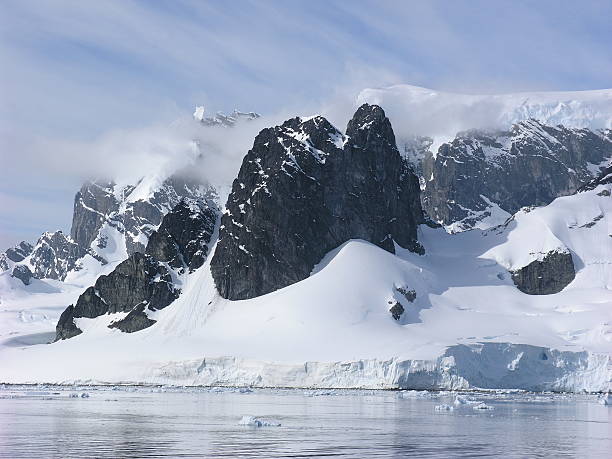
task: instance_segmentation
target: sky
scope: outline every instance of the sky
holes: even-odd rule
[[[171,138],[164,138],[168,124],[192,113],[195,105],[204,105],[207,111],[253,110],[278,120],[283,115],[309,113],[335,102],[356,96],[360,89],[403,83],[456,92],[483,93],[547,90],[586,90],[612,87],[612,1],[516,1],[368,1],[364,0],[246,1],[17,0],[0,0],[0,250],[23,239],[34,241],[43,230],[70,229],[73,198],[82,181],[116,162],[115,168],[139,168],[150,150],[176,148]]]

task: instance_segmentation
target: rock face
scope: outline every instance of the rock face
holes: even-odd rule
[[[69,236],[64,235],[62,231],[44,233],[38,241],[32,251],[28,259],[28,263],[35,277],[39,279],[46,278],[60,280],[64,280],[68,272],[79,269],[78,260],[87,254],[87,250],[78,244]]]
[[[524,267],[511,273],[513,281],[519,290],[530,295],[544,295],[558,293],[575,279],[575,270],[571,254],[567,252],[552,251],[545,255],[542,260],[536,260]]]
[[[77,243],[83,247],[90,247],[91,243],[96,239],[99,230],[102,225],[112,213],[119,210],[120,204],[114,193],[114,184],[101,182],[85,182],[75,196],[73,216],[71,231],[71,236]]]
[[[108,237],[103,230],[104,226],[114,229],[125,236],[125,244],[128,255],[138,252],[144,252],[148,238],[160,224],[164,215],[170,211],[183,198],[193,199],[212,198],[215,191],[203,187],[199,182],[176,175],[166,179],[159,185],[143,179],[135,185],[120,186],[110,182],[86,182],[75,197],[71,235],[80,246],[94,250],[105,249],[108,242]]]
[[[256,138],[253,147],[246,155],[227,201],[226,210],[222,217],[218,245],[211,263],[211,271],[217,287],[223,297],[234,300],[253,298],[305,279],[326,253],[352,238],[361,238],[394,253],[394,241],[401,246],[417,251],[422,250],[417,241],[416,228],[424,220],[420,203],[418,178],[398,153],[391,124],[380,107],[366,104],[360,107],[348,125],[345,137],[323,117],[294,118],[279,126],[262,130]]]
[[[151,326],[156,321],[148,317],[147,312],[162,309],[176,299],[180,293],[174,282],[175,274],[171,272],[171,268],[184,268],[195,269],[201,266],[206,258],[209,243],[215,228],[218,211],[214,204],[185,199],[179,202],[169,213],[165,215],[158,231],[152,234],[145,254],[137,252],[118,265],[113,272],[106,276],[100,276],[93,287],[89,287],[79,298],[76,305],[70,305],[61,316],[56,328],[56,340],[66,339],[78,335],[81,331],[74,322],[74,318],[92,318],[111,313],[124,312],[128,313],[124,318],[111,324],[109,328],[117,328],[124,332],[135,332]]]
[[[118,265],[112,273],[106,276],[100,276],[93,287],[89,287],[79,298],[76,305],[68,307],[62,314],[56,328],[56,340],[65,339],[82,333],[74,323],[74,318],[94,318],[108,313],[127,312],[131,313],[136,307],[143,306],[130,319],[130,314],[120,321],[114,324],[116,328],[123,328],[132,331],[134,319],[141,321],[144,314],[144,305],[148,310],[157,310],[165,307],[178,297],[178,292],[174,287],[171,274],[162,264],[156,261],[152,257],[137,252],[126,260]]]
[[[428,152],[422,160],[423,205],[427,214],[433,219],[458,231],[471,228],[486,219],[494,219],[489,226],[502,223],[505,218],[518,211],[521,207],[547,205],[557,197],[572,194],[598,172],[600,165],[612,156],[612,130],[595,132],[585,129],[569,129],[562,126],[548,126],[535,120],[528,120],[516,124],[507,132],[470,131],[461,133],[451,142],[442,145],[436,155]]]
[[[200,267],[204,262],[208,253],[208,248],[215,226],[218,210],[212,203],[205,203],[191,199],[182,199],[175,208],[164,217],[159,229],[150,236],[146,250],[146,254],[150,255],[159,261],[166,262],[175,269],[186,267],[191,271]]]
[[[26,257],[30,255],[33,249],[33,245],[22,240],[17,246],[7,249],[4,253],[0,254],[0,271],[8,270],[16,263],[23,261]]]
[[[24,285],[30,285],[33,275],[29,268],[25,265],[16,265],[13,269],[12,273],[12,277],[20,279]]]
[[[612,164],[602,170],[598,176],[588,183],[584,185],[577,191],[581,191],[579,192],[595,189],[596,187],[601,185],[612,184]],[[604,190],[601,192],[605,192],[608,190]],[[608,194],[603,194],[609,196],[609,191]]]
[[[0,269],[5,270],[13,269],[12,276],[22,280],[26,286],[30,283],[30,278],[64,280],[69,271],[80,269],[80,259],[87,254],[87,250],[77,244],[70,236],[67,236],[61,231],[43,233],[35,245],[23,242],[13,248],[8,249],[0,258]]]
[[[28,256],[33,252],[34,246],[27,242],[23,241],[16,246],[12,248],[7,249],[5,253],[7,258],[14,262],[19,262],[24,260]]]

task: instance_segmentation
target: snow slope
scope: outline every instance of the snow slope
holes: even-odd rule
[[[141,332],[126,334],[106,326],[117,317],[106,316],[95,319],[78,319],[83,335],[50,345],[16,346],[11,337],[52,330],[52,321],[27,328],[15,318],[32,310],[18,298],[2,298],[3,319],[0,381],[5,382],[87,382],[320,387],[409,388],[517,388],[537,390],[607,391],[612,377],[612,281],[610,244],[612,201],[605,193],[612,185],[602,185],[590,191],[558,199],[547,207],[521,212],[505,226],[487,231],[475,230],[449,236],[443,229],[420,228],[419,238],[426,250],[425,257],[400,249],[396,256],[361,240],[349,241],[327,255],[309,278],[278,291],[250,300],[232,302],[218,297],[207,263],[194,273],[182,276],[183,293],[172,305],[154,313],[157,323]],[[579,273],[568,287],[556,295],[532,296],[520,292],[513,284],[506,268],[523,264],[556,244],[571,249]],[[406,309],[399,322],[392,319],[388,309],[398,300]],[[411,304],[395,288],[414,289],[417,298]],[[59,292],[46,297],[67,300],[70,292]]]

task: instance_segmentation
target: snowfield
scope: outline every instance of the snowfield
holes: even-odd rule
[[[504,225],[485,231],[477,229],[453,235],[421,225],[419,239],[427,251],[423,257],[398,247],[396,256],[362,240],[351,240],[329,253],[305,280],[269,294],[246,301],[226,301],[216,293],[208,262],[194,273],[182,275],[182,294],[171,306],[151,314],[157,323],[145,330],[129,335],[106,327],[116,316],[77,320],[83,335],[49,345],[59,315],[93,280],[68,278],[67,283],[35,280],[27,288],[6,272],[0,275],[0,383],[114,384],[133,383],[275,387],[455,389],[492,388],[568,391],[609,391],[612,378],[612,199],[605,193],[612,185],[602,185],[593,190],[558,199],[546,207],[522,210]],[[538,296],[524,294],[515,287],[507,270],[524,266],[551,249],[570,250],[577,272],[575,280],[559,294]],[[388,309],[399,300],[405,310],[399,321],[393,320]],[[414,290],[416,297],[412,303],[397,289]]]

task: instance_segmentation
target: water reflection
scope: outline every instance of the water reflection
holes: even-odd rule
[[[134,391],[105,389],[89,391],[90,398],[70,397],[70,390],[35,391],[31,389],[6,387],[0,391],[0,458],[93,458],[228,457],[237,458],[260,457],[383,457],[388,458],[407,457],[606,457],[612,449],[611,409],[598,404],[594,397],[576,396],[536,396],[528,394],[467,395],[468,399],[484,401],[495,410],[474,410],[472,404],[455,406],[453,411],[436,411],[434,407],[442,403],[453,405],[455,394],[423,394],[409,393],[403,397],[393,392],[363,392],[337,391],[331,395],[315,396],[310,392],[264,390],[246,394],[230,392],[218,393],[201,390],[193,392],[175,390],[159,393],[145,387]],[[257,428],[237,425],[243,414],[278,420],[283,426]]]

